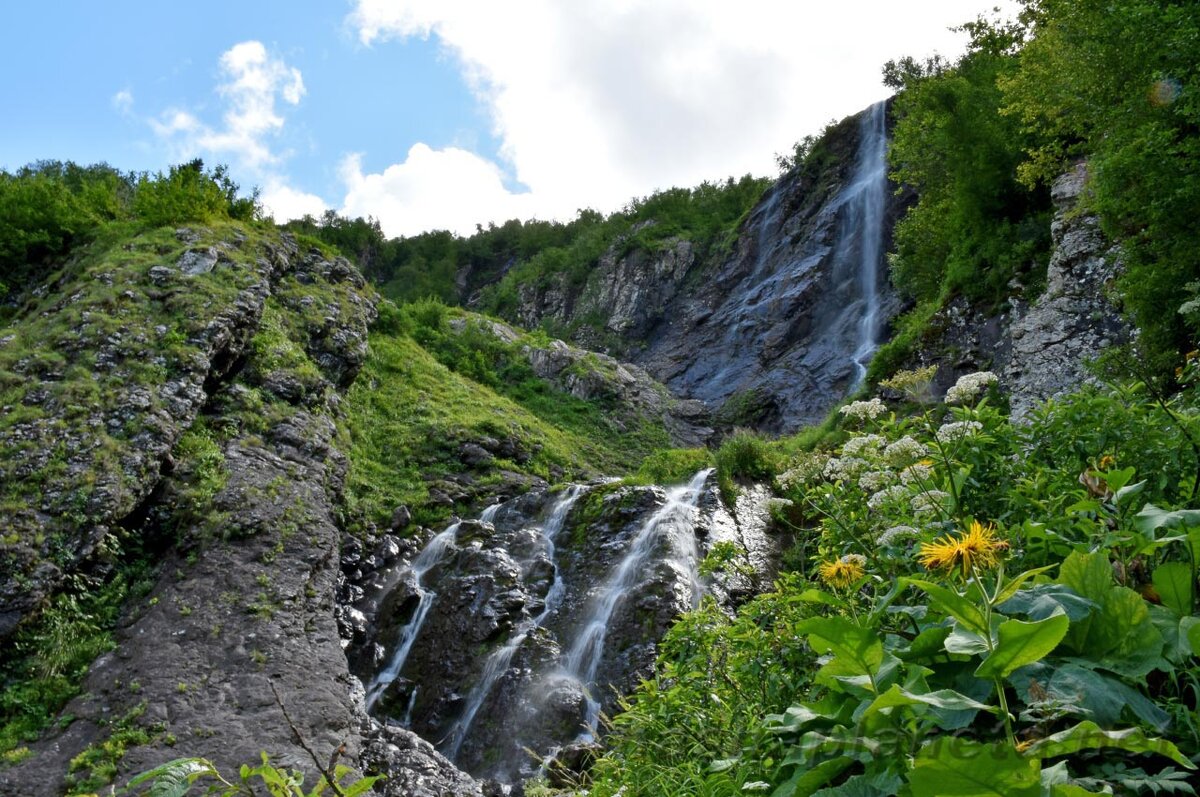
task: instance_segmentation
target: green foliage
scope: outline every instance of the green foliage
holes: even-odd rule
[[[1001,79],[1006,117],[1022,124],[1029,159],[1020,168],[1027,185],[1050,180],[1076,158],[1087,158],[1090,178],[1086,207],[1098,211],[1105,231],[1122,246],[1126,271],[1119,286],[1127,308],[1143,333],[1140,342],[1159,371],[1166,372],[1170,361],[1190,346],[1200,325],[1200,319],[1177,312],[1200,273],[1200,233],[1193,221],[1200,198],[1200,41],[1200,11],[1194,4],[1135,0],[1114,5],[1096,0],[1028,0],[1023,6],[1032,37],[1020,54],[1019,69]]]
[[[893,281],[903,294],[924,303],[940,302],[955,294],[997,304],[1007,299],[1014,276],[1034,287],[1043,278],[1049,244],[1049,195],[1045,187],[1030,189],[1017,181],[1016,169],[1031,142],[1015,119],[999,113],[1003,100],[997,81],[1017,70],[1016,50],[1022,42],[1022,28],[979,21],[963,26],[972,38],[966,54],[952,65],[936,59],[920,66],[910,60],[889,63],[884,71],[890,83],[901,91],[894,104],[896,123],[889,155],[895,181],[915,188],[920,200],[895,227],[895,252],[891,264]]]
[[[526,335],[510,342],[492,332],[492,322],[428,299],[397,308],[385,302],[370,341],[371,354],[349,394],[349,418],[352,446],[348,501],[353,525],[386,522],[397,505],[407,504],[420,522],[430,522],[448,515],[449,508],[429,504],[429,483],[463,471],[460,446],[487,438],[509,442],[513,456],[475,474],[480,486],[496,482],[504,469],[554,479],[596,474],[617,475],[635,470],[647,456],[668,447],[669,439],[659,420],[628,416],[623,409],[599,399],[585,402],[535,376],[522,349],[527,344],[545,345],[545,340]]]
[[[775,462],[777,488],[813,525],[801,532],[810,572],[784,575],[775,593],[751,602],[734,619],[715,622],[709,607],[683,618],[662,648],[656,678],[644,684],[615,722],[609,754],[597,764],[593,795],[710,793],[971,795],[1137,793],[1152,781],[1165,793],[1193,793],[1184,774],[1200,751],[1194,688],[1200,673],[1194,653],[1200,634],[1196,611],[1200,510],[1170,508],[1191,497],[1196,463],[1183,435],[1200,417],[1196,394],[1187,393],[1163,405],[1132,389],[1088,392],[1047,404],[1028,426],[1014,426],[993,405],[986,375],[961,380],[955,406],[927,406],[920,415],[898,418],[876,401],[844,407],[845,426],[855,429],[837,451],[799,451]],[[765,647],[800,638],[793,660]],[[697,763],[708,758],[710,770],[697,778]]]
[[[771,447],[763,437],[749,430],[738,430],[722,442],[715,455],[718,483],[723,498],[731,507],[736,501],[736,481],[741,480],[759,480],[768,479],[773,475],[777,460]]]
[[[252,767],[243,764],[235,780],[227,779],[208,759],[194,758],[182,758],[171,761],[135,776],[118,794],[125,795],[139,794],[145,797],[184,797],[193,792],[191,788],[200,781],[204,794],[216,797],[253,797],[264,792],[271,797],[359,797],[371,790],[376,782],[383,779],[379,776],[356,778],[351,768],[343,765],[330,766],[333,771],[322,775],[311,790],[304,790],[304,774],[297,770],[290,771],[278,768],[271,764],[267,752],[262,752],[262,764]]]
[[[188,163],[170,167],[168,173],[142,174],[137,181],[132,210],[135,216],[150,226],[158,226],[191,222],[208,222],[226,218],[242,221],[251,221],[257,214],[257,195],[247,199],[238,199],[238,186],[229,179],[226,167],[219,166],[211,172],[206,172],[202,161],[198,159]]]
[[[634,474],[625,481],[629,483],[642,484],[673,484],[685,482],[702,469],[713,466],[714,460],[712,452],[707,449],[667,449],[654,452],[644,459]]]
[[[144,581],[148,568],[133,544],[127,561],[109,581],[101,582],[81,576],[74,577],[70,587],[55,597],[34,621],[22,627],[0,654],[0,751],[6,758],[24,744],[36,740],[70,698],[78,694],[86,669],[98,655],[113,648],[112,632],[123,604],[128,598],[142,594],[148,586]],[[116,554],[115,543],[105,544],[110,554]]]

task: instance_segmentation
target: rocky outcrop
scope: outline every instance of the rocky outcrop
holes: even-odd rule
[[[1082,163],[1057,179],[1051,190],[1057,213],[1052,224],[1053,252],[1048,266],[1046,291],[1027,308],[1018,308],[1008,334],[1011,344],[1000,374],[1011,395],[1013,417],[1022,417],[1039,402],[1077,389],[1084,384],[1097,382],[1085,366],[1108,347],[1126,341],[1131,333],[1114,304],[1113,282],[1120,270],[1119,252],[1102,235],[1097,217],[1076,210],[1087,183],[1087,166]]]
[[[1053,245],[1047,269],[1045,291],[1030,303],[1015,295],[999,313],[977,306],[960,296],[953,298],[929,320],[923,344],[906,367],[938,365],[934,391],[942,394],[961,374],[990,369],[998,374],[1010,400],[1012,417],[1020,419],[1040,402],[1097,381],[1086,366],[1108,347],[1128,341],[1132,333],[1117,308],[1112,284],[1120,271],[1119,250],[1103,237],[1097,218],[1077,208],[1087,182],[1087,164],[1079,164],[1053,182],[1051,196],[1056,208],[1051,228]]]
[[[366,332],[375,313],[373,296],[348,262],[301,250],[287,237],[216,243],[171,265],[140,266],[160,288],[190,278],[200,280],[176,288],[225,297],[212,322],[197,318],[197,337],[179,343],[183,351],[160,385],[125,359],[113,366],[143,378],[127,391],[115,391],[90,410],[100,418],[129,411],[128,425],[144,424],[157,436],[130,439],[146,443],[114,477],[132,485],[125,502],[96,503],[108,514],[79,519],[48,516],[36,519],[79,532],[73,558],[85,558],[99,518],[148,540],[162,539],[154,588],[126,607],[114,649],[93,662],[79,695],[63,711],[72,720],[31,746],[28,758],[0,773],[0,794],[53,797],[93,774],[86,763],[113,733],[137,731],[113,756],[121,778],[183,755],[207,757],[228,772],[268,751],[277,765],[307,773],[309,783],[338,749],[342,764],[391,772],[390,794],[479,794],[479,786],[425,744],[370,720],[363,709],[361,685],[350,675],[335,617],[342,535],[337,522],[347,468],[341,390],[352,381],[366,355]],[[158,397],[178,395],[177,383],[189,386],[179,417],[161,412]],[[222,293],[208,281],[246,282],[239,290]],[[222,261],[220,253],[240,248],[245,256]],[[151,400],[127,406],[139,390]],[[184,362],[182,376],[169,377],[176,362]]]

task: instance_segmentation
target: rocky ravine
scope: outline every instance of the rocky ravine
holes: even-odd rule
[[[315,765],[296,740],[291,723],[323,763],[344,744],[343,762],[392,774],[386,791],[399,795],[475,794],[480,787],[407,731],[381,729],[365,717],[334,621],[340,537],[335,517],[346,466],[341,395],[365,357],[367,327],[374,316],[374,298],[350,263],[299,250],[288,236],[183,230],[147,243],[150,260],[116,254],[84,266],[83,281],[55,286],[64,299],[46,302],[7,344],[26,347],[23,363],[58,362],[48,354],[71,342],[61,374],[71,375],[73,361],[94,356],[121,378],[83,409],[62,399],[52,373],[40,370],[44,389],[31,379],[31,395],[43,397],[40,416],[5,428],[5,445],[63,436],[66,464],[42,474],[43,499],[26,512],[5,519],[3,610],[6,631],[119,526],[146,539],[178,540],[162,550],[158,579],[150,594],[126,608],[114,650],[93,663],[79,696],[65,710],[75,721],[34,744],[26,760],[0,772],[0,794],[24,797],[61,795],[70,779],[89,775],[77,756],[122,729],[137,728],[150,742],[131,747],[119,764],[122,777],[184,754],[208,757],[228,772],[270,750],[283,765],[313,774]],[[163,343],[178,318],[180,295],[192,302],[190,325]],[[27,544],[50,533],[61,540],[67,554]],[[192,457],[180,440],[208,440],[208,457]],[[96,320],[100,311],[123,319],[116,332]],[[39,319],[59,322],[39,337],[29,336]],[[115,302],[99,288],[106,273],[118,292]],[[4,468],[21,467],[6,456]]]

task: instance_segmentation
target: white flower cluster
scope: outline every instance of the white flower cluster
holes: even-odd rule
[[[840,557],[840,561],[844,564],[855,564],[861,566],[865,566],[867,563],[866,557],[860,554],[846,554]]]
[[[840,458],[831,458],[827,463],[824,470],[824,476],[831,481],[847,481],[855,479],[861,473],[868,468],[870,463],[866,460],[858,457],[842,457]]]
[[[899,475],[901,483],[907,485],[922,484],[928,481],[932,475],[932,468],[927,465],[916,463],[902,470]]]
[[[948,493],[940,490],[930,490],[918,494],[914,496],[911,507],[913,511],[917,513],[934,511],[941,508],[950,497]]]
[[[869,457],[877,455],[885,442],[882,436],[875,434],[869,434],[852,437],[843,446],[842,452],[844,456],[862,456]]]
[[[889,528],[880,533],[877,539],[878,545],[885,546],[891,545],[902,539],[914,537],[918,534],[918,530],[912,526],[904,525],[898,525]]]
[[[867,401],[856,401],[840,408],[839,412],[848,418],[860,420],[872,420],[878,417],[888,410],[880,398],[873,398]]]
[[[972,400],[990,385],[998,382],[998,378],[993,372],[985,371],[967,374],[959,378],[954,386],[948,389],[944,400],[948,404],[963,404]]]
[[[925,446],[910,436],[905,436],[887,446],[883,452],[884,457],[892,466],[902,467],[927,455],[928,451]]]
[[[781,511],[794,505],[793,501],[789,499],[777,497],[772,497],[767,500],[766,505],[769,511]]]
[[[858,484],[861,489],[865,492],[875,492],[896,483],[896,474],[890,471],[867,471],[860,476]]]
[[[829,458],[826,454],[811,454],[799,460],[790,468],[777,476],[777,482],[782,490],[788,491],[796,487],[801,487],[815,482],[823,477]]]
[[[943,424],[936,432],[936,439],[943,444],[951,443],[976,434],[982,430],[983,426],[979,421],[960,421]]]
[[[909,495],[909,490],[905,487],[897,485],[889,487],[874,493],[868,498],[867,503],[869,509],[877,511],[881,509],[885,506],[902,500]]]

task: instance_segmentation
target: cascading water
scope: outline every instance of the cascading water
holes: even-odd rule
[[[684,534],[691,535],[695,509],[712,469],[706,469],[696,474],[687,485],[672,488],[668,491],[666,503],[645,522],[636,534],[627,552],[596,595],[581,625],[581,629],[563,662],[563,670],[587,689],[595,689],[596,674],[602,658],[610,621],[619,603],[640,578],[661,535],[668,533],[676,526],[688,526]],[[580,739],[593,738],[598,726],[600,703],[592,695],[587,697],[586,728]]]
[[[436,592],[423,586],[422,580],[429,571],[442,561],[448,551],[454,547],[461,522],[455,522],[432,538],[410,565],[418,598],[418,603],[409,621],[401,630],[393,653],[386,667],[377,673],[367,688],[366,707],[369,712],[389,686],[400,674],[433,604],[437,596]],[[480,516],[480,521],[492,523],[501,504],[495,504],[486,508]]]
[[[498,680],[507,670],[516,652],[531,632],[542,625],[561,601],[564,589],[561,573],[556,565],[553,582],[545,597],[541,612],[526,623],[502,646],[489,655],[479,679],[466,700],[466,705],[450,736],[445,749],[445,754],[452,759],[456,757],[479,711]],[[554,503],[540,531],[550,563],[555,563],[555,537],[562,528],[571,510],[584,491],[583,485],[573,485]]]
[[[857,329],[857,347],[850,358],[855,372],[851,393],[865,381],[868,363],[878,347],[880,326],[880,294],[878,284],[883,248],[887,184],[886,152],[887,144],[886,121],[886,103],[880,102],[868,109],[860,124],[860,141],[856,166],[851,185],[844,192],[846,222],[837,248],[844,252],[853,242],[857,242],[857,284],[860,308]]]

